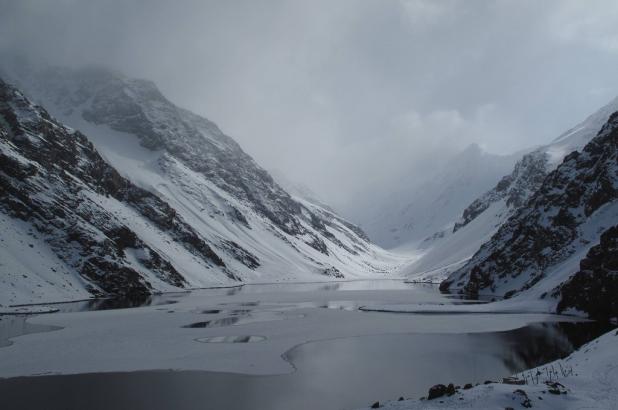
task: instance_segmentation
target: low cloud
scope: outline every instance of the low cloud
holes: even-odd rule
[[[618,27],[615,23],[618,9],[613,1],[464,1],[394,0],[237,1],[91,0],[0,0],[0,49],[17,49],[42,61],[64,65],[105,64],[131,75],[153,79],[170,99],[215,121],[266,168],[275,168],[308,185],[327,200],[339,206],[360,193],[384,192],[421,179],[469,143],[477,143],[492,152],[505,153],[546,142],[618,94]]]

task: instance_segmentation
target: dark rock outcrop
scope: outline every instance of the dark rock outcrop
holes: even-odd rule
[[[248,278],[249,271],[258,269],[274,254],[265,244],[254,243],[263,231],[280,239],[282,248],[292,247],[307,264],[310,271],[319,271],[329,257],[341,268],[340,250],[355,256],[370,252],[370,241],[361,229],[338,216],[327,207],[294,198],[284,189],[234,141],[209,120],[179,107],[167,99],[152,82],[130,78],[104,68],[92,67],[78,69],[58,68],[38,68],[27,66],[28,70],[10,69],[11,80],[20,85],[27,94],[49,106],[58,117],[82,127],[83,122],[96,126],[92,132],[98,146],[105,150],[110,140],[121,134],[130,140],[134,137],[145,150],[138,155],[152,155],[151,169],[161,176],[162,182],[150,190],[161,198],[165,198],[189,223],[201,233],[205,224],[210,230],[213,221],[215,233],[204,233],[212,252],[195,243],[195,250],[206,254],[232,278],[239,277]],[[173,214],[143,209],[161,226],[169,225]],[[112,175],[105,183],[108,191],[124,190],[119,175]],[[117,164],[123,176],[133,178],[121,164]],[[137,189],[126,200],[141,196]],[[96,134],[108,129],[110,136]],[[133,180],[142,186],[139,176]],[[282,264],[290,259],[282,255]],[[248,229],[256,231],[245,234]]]
[[[454,224],[453,233],[467,225],[490,207],[494,203],[501,200],[504,200],[508,208],[513,212],[523,205],[526,201],[541,185],[549,170],[549,166],[546,153],[541,150],[537,150],[524,156],[516,165],[512,173],[502,178],[495,187],[473,202],[465,209],[460,220]]]
[[[569,154],[558,168],[547,176],[540,187],[525,205],[503,224],[497,232],[471,259],[466,265],[451,275],[441,286],[442,290],[458,289],[474,297],[482,292],[513,295],[533,286],[544,277],[546,269],[567,258],[580,246],[576,240],[581,237],[580,227],[601,207],[618,199],[618,113],[614,113],[609,119],[598,135],[587,144],[582,151]]]
[[[84,135],[60,125],[42,108],[34,105],[17,90],[0,80],[0,209],[12,216],[28,222],[41,233],[59,258],[67,262],[90,283],[89,289],[95,294],[134,295],[152,293],[151,280],[155,278],[176,287],[185,287],[186,281],[170,261],[142,240],[137,233],[128,228],[113,211],[105,209],[101,201],[116,201],[151,223],[204,262],[205,266],[225,267],[224,263],[205,240],[177,215],[174,209],[154,194],[136,186],[123,177],[103,159]]]
[[[575,309],[588,314],[590,318],[598,320],[607,320],[618,317],[618,224],[602,233],[599,244],[592,247],[588,252],[585,258],[580,261],[580,270],[557,289],[554,295],[560,299],[557,308],[557,312],[562,313],[568,309]]]
[[[455,386],[452,383],[447,386],[442,384],[438,384],[431,387],[429,390],[427,398],[429,400],[431,400],[445,396],[453,396],[456,392]]]

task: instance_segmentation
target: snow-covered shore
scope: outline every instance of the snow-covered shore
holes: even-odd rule
[[[583,346],[566,358],[531,370],[524,373],[534,375],[539,372],[538,380],[530,381],[525,385],[516,385],[501,383],[482,384],[468,389],[459,388],[454,395],[436,398],[431,400],[423,399],[411,399],[380,404],[380,408],[387,410],[408,410],[473,409],[480,410],[533,408],[543,410],[569,410],[573,409],[606,410],[615,409],[618,402],[618,331],[613,330]],[[552,367],[556,369],[562,369],[553,374],[550,382],[546,370]]]

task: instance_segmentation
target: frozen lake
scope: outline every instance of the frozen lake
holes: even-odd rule
[[[0,316],[0,377],[0,397],[9,408],[88,409],[130,408],[135,409],[344,409],[370,405],[373,401],[424,396],[431,384],[452,382],[460,385],[497,379],[566,355],[576,347],[602,333],[604,329],[596,323],[578,323],[570,318],[539,314],[418,314],[367,312],[358,309],[366,305],[419,303],[428,305],[441,305],[475,303],[439,294],[434,286],[410,284],[395,280],[326,283],[249,285],[237,288],[200,290],[185,294],[165,295],[131,305],[144,305],[127,309],[125,302],[94,302],[57,305],[62,312],[29,318]]]

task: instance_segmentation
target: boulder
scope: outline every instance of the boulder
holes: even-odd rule
[[[439,384],[432,386],[429,390],[427,399],[430,400],[442,397],[447,394],[447,386],[446,386],[442,384]]]

